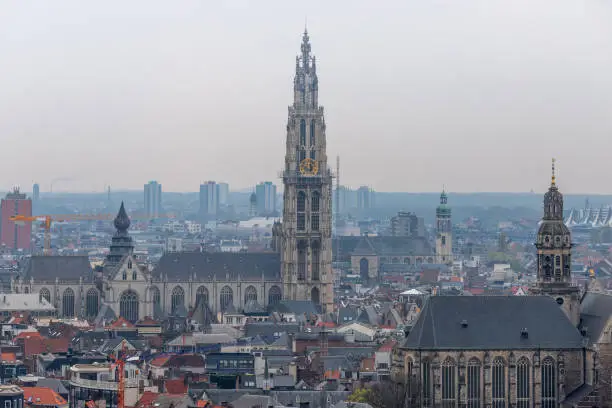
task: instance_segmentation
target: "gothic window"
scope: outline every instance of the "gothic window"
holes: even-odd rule
[[[315,121],[313,118],[310,123],[310,146],[313,147],[314,147],[316,143],[315,130]]]
[[[98,313],[99,309],[99,293],[97,289],[92,288],[87,291],[86,298],[86,316],[90,318],[92,317],[96,317]]]
[[[306,123],[304,119],[301,119],[300,122],[300,144],[301,146],[305,146],[306,144]]]
[[[406,400],[407,406],[413,406],[414,402],[413,389],[413,362],[411,358],[408,358],[405,365],[406,369],[406,374],[407,380],[405,384],[406,386],[406,395],[407,399]]]
[[[46,288],[42,288],[39,293],[39,299],[42,301],[43,298],[47,300],[47,302],[51,303],[51,296],[50,291]]]
[[[232,289],[228,286],[224,286],[221,291],[220,299],[220,303],[221,309],[223,312],[227,310],[232,304],[233,306],[233,293]]]
[[[298,213],[297,216],[297,229],[301,231],[305,230],[305,225],[306,223],[305,218],[305,214],[303,213]]]
[[[411,264],[411,262],[410,258],[407,257],[403,259],[403,263],[405,264],[409,264],[407,265]]]
[[[315,287],[315,288],[312,289],[311,294],[311,301],[316,305],[320,304],[320,294],[319,289]]]
[[[161,312],[161,299],[160,292],[158,288],[154,286],[154,287],[151,288],[151,297],[153,301],[154,309],[154,315],[156,310],[158,310]]]
[[[311,256],[312,266],[311,270],[312,276],[312,280],[317,281],[320,279],[319,274],[320,270],[319,266],[320,258],[320,250],[317,242],[312,247],[312,258]]]
[[[129,260],[127,266],[128,269],[132,269],[132,260]]]
[[[517,379],[516,383],[517,391],[517,408],[529,408],[530,398],[530,367],[529,362],[524,356],[518,361],[517,368]]]
[[[304,212],[306,207],[306,195],[303,191],[299,191],[301,192],[298,192],[297,205],[297,211],[300,212]]]
[[[320,210],[320,193],[316,191],[314,192],[313,192],[311,200],[311,210],[314,212],[319,212]]]
[[[29,292],[29,287],[25,287],[24,289],[24,293],[28,294]]]
[[[122,274],[122,278],[123,280],[127,280],[127,271],[125,270],[123,270]]]
[[[123,292],[120,298],[120,316],[133,323],[137,321],[139,317],[139,304],[138,295],[133,290],[128,290]]]
[[[467,408],[480,408],[481,373],[481,365],[479,359],[473,358],[468,362],[467,373]]]
[[[552,275],[552,261],[550,256],[545,256],[544,259],[544,263],[543,267],[544,271],[544,276],[546,280],[550,280],[550,279]]]
[[[74,292],[71,288],[67,288],[64,292],[62,298],[62,311],[63,317],[75,317],[75,296]]]
[[[198,306],[202,302],[207,305],[209,301],[209,293],[207,288],[203,286],[199,286],[196,292],[196,301],[195,305]]]
[[[257,291],[254,286],[248,286],[245,291],[244,299],[245,305],[248,301],[252,300],[253,301],[257,301]]]
[[[442,236],[441,239],[441,245],[444,246],[446,245],[446,236]]]
[[[183,289],[181,286],[177,286],[172,290],[171,299],[171,314],[174,315],[179,311],[179,307],[182,306],[184,307],[185,298],[185,294]]]
[[[455,383],[456,371],[456,366],[455,362],[452,358],[448,357],[442,364],[442,397],[442,408],[454,408],[455,404],[456,396],[456,387]]]
[[[319,231],[320,225],[320,219],[318,214],[313,214],[311,217],[311,229],[314,231]]]
[[[306,248],[303,247],[298,249],[298,280],[302,281],[306,279],[306,261],[307,256],[306,252]]]
[[[279,287],[275,285],[269,289],[268,296],[268,304],[271,305],[276,305],[281,301],[282,297],[281,291]]]
[[[431,366],[429,360],[424,359],[422,363],[422,378],[423,400],[423,407],[431,407],[432,403],[432,398],[433,390],[431,378]]]
[[[137,280],[137,271],[135,270],[133,270],[132,275],[132,280]]]
[[[553,408],[557,406],[556,399],[556,377],[554,359],[548,357],[543,360],[541,367],[541,408]]]
[[[559,267],[560,265],[561,267],[561,256],[557,255],[556,257],[555,255],[555,266]]]
[[[501,357],[497,357],[493,362],[492,367],[492,408],[505,408],[505,365],[504,361]]]
[[[310,158],[313,160],[317,159],[316,158],[316,154],[315,150],[311,150],[310,153]]]
[[[306,159],[306,151],[303,147],[302,149],[300,149],[299,157],[299,161],[301,162]]]
[[[421,264],[423,263],[423,259],[420,257],[419,256],[416,260],[416,264]]]

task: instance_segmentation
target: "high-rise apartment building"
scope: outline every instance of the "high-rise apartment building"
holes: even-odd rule
[[[398,237],[425,237],[425,227],[423,219],[410,212],[401,211],[395,216],[391,218],[391,235]]]
[[[208,181],[200,185],[199,208],[199,214],[202,221],[215,220],[219,209],[219,189],[218,184],[214,181]]]
[[[144,209],[146,215],[152,218],[158,218],[160,214],[161,210],[161,203],[162,185],[155,181],[150,181],[149,183],[144,185]]]
[[[1,201],[0,210],[1,223],[0,226],[0,244],[10,249],[22,249],[26,250],[31,248],[31,232],[32,228],[31,223],[26,223],[22,225],[16,223],[10,220],[11,216],[19,215],[26,216],[32,216],[32,203],[31,199],[27,198],[25,194],[20,192],[19,188],[15,188]]]
[[[374,208],[375,194],[374,190],[366,186],[361,186],[357,191],[357,207],[361,210],[365,210]]]
[[[33,201],[38,201],[40,198],[40,188],[38,183],[34,183],[36,184],[33,184],[33,193],[32,197]]]
[[[256,187],[257,211],[259,215],[266,216],[274,214],[276,211],[276,205],[277,189],[276,185],[269,181],[259,183]]]
[[[218,197],[219,205],[221,206],[225,206],[229,204],[229,184],[224,182],[217,183],[218,187]]]

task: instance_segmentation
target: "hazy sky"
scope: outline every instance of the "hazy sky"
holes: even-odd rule
[[[306,18],[317,61],[321,103],[326,109],[328,154],[333,162],[340,153],[342,182],[355,187],[364,184],[383,191],[439,191],[444,183],[450,191],[543,191],[548,183],[551,156],[558,158],[559,184],[564,192],[612,193],[609,175],[612,146],[612,4],[606,0],[367,0],[251,1],[193,0],[134,0],[74,1],[3,0],[0,13],[0,190],[18,184],[29,191],[34,180],[46,191],[55,178],[54,190],[102,191],[108,183],[115,189],[140,189],[147,180],[157,179],[166,191],[195,191],[203,180],[224,180],[233,188],[245,188],[263,180],[275,180],[284,162],[287,108],[292,99],[292,76]]]

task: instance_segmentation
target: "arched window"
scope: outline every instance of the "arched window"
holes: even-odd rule
[[[431,365],[429,359],[424,359],[422,363],[422,372],[421,374],[422,378],[423,400],[423,407],[431,407],[432,397],[433,392],[431,377]]]
[[[314,119],[312,119],[310,123],[310,146],[313,147],[316,145],[316,135],[315,137],[316,131],[316,123]]]
[[[153,286],[150,290],[151,294],[151,298],[153,302],[153,310],[154,314],[157,312],[161,312],[161,298],[159,289],[157,287]]]
[[[480,408],[481,371],[481,365],[479,359],[473,358],[468,362],[467,373],[467,408]]]
[[[133,290],[128,290],[123,292],[120,298],[120,316],[131,322],[135,322],[138,321],[139,315],[139,306],[138,295]]]
[[[411,263],[411,262],[410,258],[407,257],[403,259],[403,263],[406,264],[410,265]]]
[[[360,271],[360,275],[362,279],[367,280],[369,277],[369,262],[367,258],[361,258],[359,265]]]
[[[51,296],[50,291],[46,288],[42,288],[39,292],[39,299],[42,301],[43,298],[47,300],[47,302],[51,303]]]
[[[224,286],[221,291],[220,298],[220,302],[221,310],[225,311],[230,307],[228,306],[233,305],[233,293],[232,289],[228,286]]]
[[[24,289],[24,293],[28,294],[29,292],[29,287],[26,286]]]
[[[181,286],[177,286],[172,290],[171,299],[171,314],[174,316],[179,309],[179,306],[183,306],[184,309],[185,299],[185,294],[183,289]]]
[[[427,261],[429,264],[433,264],[433,258],[431,257],[430,256],[427,260]]]
[[[196,303],[195,301],[196,306],[200,305],[201,302],[204,302],[204,304],[208,304],[209,300],[209,293],[208,289],[204,286],[199,286],[196,292]]]
[[[301,146],[305,146],[306,144],[306,123],[304,119],[301,119],[300,122],[300,144]]]
[[[505,364],[503,358],[499,357],[496,357],[493,362],[491,369],[492,369],[492,404],[493,408],[505,408]]]
[[[320,304],[320,294],[319,289],[315,287],[315,288],[312,289],[311,294],[311,301],[315,304]]]
[[[97,316],[99,309],[99,294],[98,290],[94,288],[90,288],[87,292],[86,297],[86,316],[90,318]]]
[[[134,269],[132,273],[132,280],[137,280],[137,271]]]
[[[307,245],[301,240],[298,244],[298,260],[297,258],[298,266],[298,280],[302,281],[306,279],[306,275],[307,253]]]
[[[75,317],[75,296],[74,292],[71,288],[67,288],[63,293],[62,300],[62,313],[63,317]]]
[[[122,274],[122,278],[123,280],[127,280],[127,271],[125,270],[123,270]]]
[[[313,192],[311,202],[311,209],[313,212],[317,212],[320,211],[320,194],[318,191],[314,191],[316,192]]]
[[[449,357],[444,360],[442,364],[442,397],[441,395],[442,403],[442,407],[451,408],[455,406],[456,394],[455,378],[456,376],[456,366],[455,361]]]
[[[245,305],[248,301],[252,300],[253,301],[257,301],[257,291],[255,287],[253,286],[248,286],[245,291],[244,298]]]
[[[320,278],[320,250],[318,242],[314,242],[311,249],[311,260],[312,264],[311,269],[311,279],[317,282]]]
[[[132,259],[128,260],[127,268],[130,269],[132,269],[132,260],[130,260]]]
[[[556,399],[556,376],[554,360],[550,357],[548,357],[543,360],[541,367],[541,408],[553,408],[557,406]]]
[[[269,289],[268,296],[268,304],[271,305],[276,305],[281,301],[282,297],[281,291],[279,287],[275,285]]]
[[[516,383],[517,391],[517,408],[529,408],[530,400],[530,367],[529,360],[523,356],[518,362],[517,367],[517,379]]]
[[[304,230],[306,226],[305,212],[306,202],[306,195],[303,191],[299,191],[297,197],[297,230]]]

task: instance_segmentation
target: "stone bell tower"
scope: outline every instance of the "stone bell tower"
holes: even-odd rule
[[[288,111],[285,165],[282,175],[284,186],[284,206],[282,224],[282,244],[281,253],[283,289],[284,298],[292,300],[311,300],[317,304],[321,304],[325,311],[333,311],[333,279],[331,267],[332,255],[332,205],[331,201],[332,187],[332,174],[327,162],[324,111],[318,104],[318,82],[315,57],[310,54],[311,48],[307,31],[302,36],[301,55],[296,58],[294,85],[294,100]]]
[[[537,295],[546,295],[554,298],[559,305],[565,312],[574,325],[579,325],[579,288],[572,285],[571,276],[571,234],[563,219],[563,196],[556,185],[555,168],[555,162],[553,158],[551,184],[548,191],[544,197],[544,215],[540,223],[535,244],[537,251],[537,281],[530,293]]]
[[[452,264],[453,259],[452,250],[452,233],[451,210],[448,204],[448,198],[446,192],[443,190],[440,196],[440,203],[436,210],[436,252],[437,262],[443,264]]]

